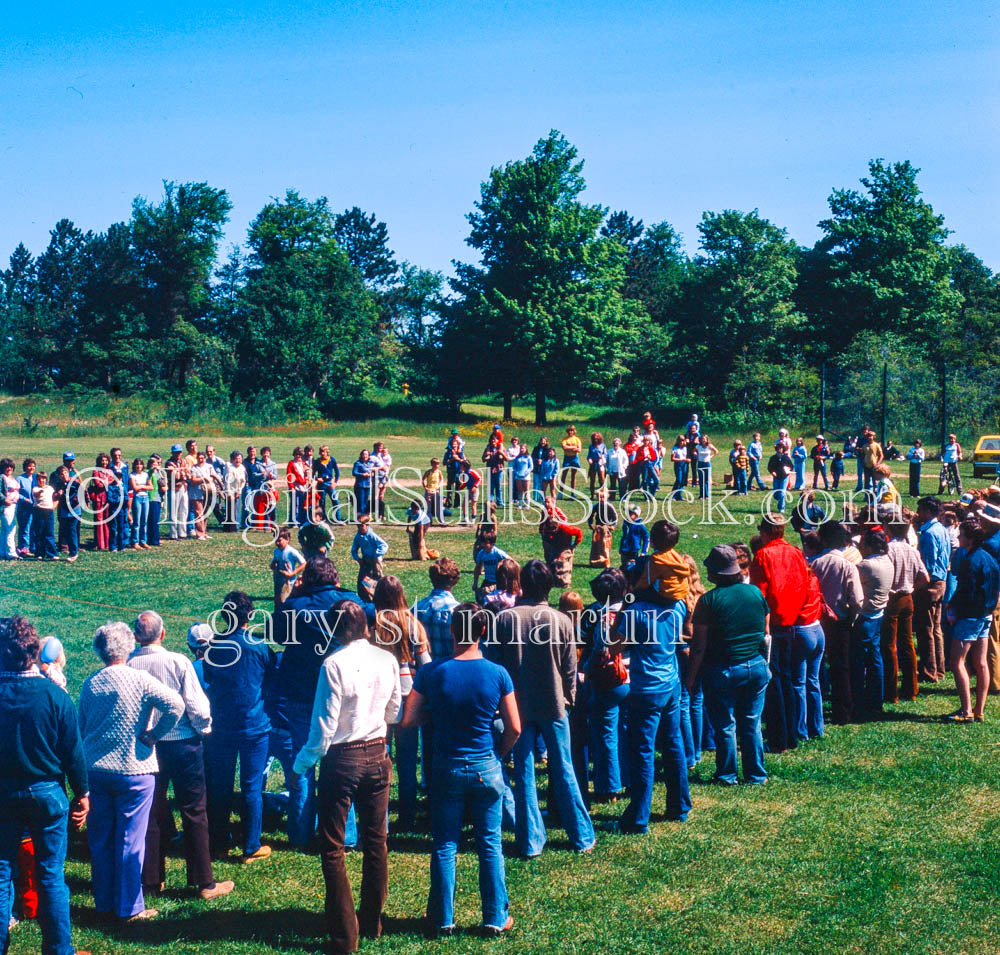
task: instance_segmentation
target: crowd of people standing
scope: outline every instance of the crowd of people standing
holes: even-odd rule
[[[391,780],[397,778],[396,832],[428,826],[432,844],[426,918],[431,934],[455,932],[456,855],[466,811],[475,827],[484,932],[500,935],[513,926],[501,841],[503,828],[512,831],[516,852],[529,860],[545,851],[548,828],[561,826],[573,851],[588,855],[598,843],[591,805],[628,799],[615,831],[641,837],[652,824],[654,778],[666,782],[662,819],[681,823],[693,812],[688,779],[705,750],[715,750],[714,781],[725,786],[766,784],[767,759],[825,735],[824,703],[834,724],[881,719],[885,703],[916,698],[921,682],[939,682],[952,670],[959,702],[948,723],[982,722],[991,686],[1000,688],[1000,491],[984,490],[954,505],[926,495],[911,513],[885,486],[879,443],[870,434],[858,459],[859,483],[872,492],[865,506],[836,513],[766,514],[751,541],[713,546],[701,565],[683,551],[680,528],[664,519],[646,528],[636,510],[622,524],[619,567],[608,554],[618,517],[601,507],[636,485],[655,494],[665,454],[650,417],[627,442],[591,439],[592,455],[568,428],[559,483],[534,485],[534,452],[519,446],[511,472],[516,501],[538,492],[546,515],[540,526],[543,559],[517,560],[508,553],[493,507],[477,522],[475,603],[454,596],[462,567],[448,556],[429,563],[430,592],[414,601],[380,563],[384,542],[375,532],[386,451],[362,452],[355,466],[370,493],[351,550],[359,565],[357,590],[347,588],[329,554],[330,537],[307,532],[303,554],[285,557],[290,537],[279,535],[271,642],[258,638],[252,598],[233,590],[223,600],[224,633],[200,623],[187,632],[188,656],[166,650],[164,618],[152,611],[98,628],[92,644],[103,666],[85,681],[76,708],[64,689],[66,660],[22,616],[0,620],[0,940],[5,944],[18,846],[26,833],[33,843],[45,951],[72,952],[64,865],[67,825],[87,826],[94,906],[102,918],[130,921],[157,917],[149,900],[165,889],[164,855],[171,837],[170,787],[181,815],[188,884],[206,902],[230,893],[234,884],[214,880],[212,861],[229,857],[254,865],[272,856],[263,838],[265,803],[282,810],[291,847],[320,853],[331,950],[346,952],[381,934],[391,866],[387,840]],[[591,600],[572,590],[571,553],[583,536],[560,509],[559,492],[571,487],[585,456],[595,515]],[[448,455],[423,475],[427,517],[453,507],[471,467],[458,435],[451,435]],[[285,472],[293,504],[309,515],[318,463],[297,449]],[[208,536],[194,478],[206,475],[196,448],[193,469],[182,463],[189,502],[170,526]],[[775,446],[785,487],[805,482],[806,443],[783,433]],[[497,427],[483,453],[493,505],[509,486],[497,476],[510,457]],[[696,427],[695,484],[709,494],[715,445]],[[365,854],[358,905],[348,876],[344,852],[356,845]],[[734,445],[730,464],[751,482],[756,441]],[[285,794],[264,799],[270,762],[283,770]],[[544,757],[550,791],[543,815],[535,768]],[[327,448],[318,461],[333,480],[322,492],[334,497],[338,473]],[[677,438],[673,494],[687,485]],[[813,483],[824,483],[828,455],[813,456]],[[238,766],[240,827],[234,831],[231,810]],[[250,507],[236,522],[274,513]]]

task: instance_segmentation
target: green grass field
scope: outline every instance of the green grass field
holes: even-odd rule
[[[723,789],[709,785],[713,755],[705,754],[692,779],[693,811],[684,825],[657,821],[646,839],[600,833],[596,853],[581,858],[567,849],[562,832],[552,831],[550,846],[537,862],[508,859],[507,878],[516,929],[502,942],[485,942],[471,930],[479,921],[475,857],[469,842],[460,858],[457,918],[464,930],[454,941],[427,943],[419,925],[428,889],[428,836],[390,838],[390,885],[385,938],[364,951],[655,952],[995,952],[1000,923],[996,889],[1000,875],[1000,772],[996,704],[983,725],[946,726],[937,717],[955,706],[953,690],[947,685],[922,694],[918,702],[889,706],[883,723],[829,728],[827,737],[766,761],[771,777],[767,787]],[[166,617],[169,647],[183,650],[186,627],[216,608],[227,589],[242,588],[270,608],[269,549],[251,549],[235,536],[211,530],[211,543],[177,542],[150,553],[82,554],[77,563],[5,565],[0,572],[0,614],[22,613],[66,644],[72,693],[98,664],[89,646],[95,627],[107,619],[132,620],[141,609],[154,608]],[[73,836],[69,869],[76,946],[96,952],[245,953],[311,953],[323,947],[322,882],[318,858],[289,851],[282,832],[264,837],[276,850],[271,859],[251,867],[219,863],[216,877],[236,880],[236,892],[215,904],[194,901],[184,890],[183,859],[170,859],[167,893],[155,902],[162,914],[154,923],[111,930],[94,923],[84,836]],[[253,434],[254,444],[270,443],[282,463],[294,443],[331,443],[343,468],[376,437],[386,440],[397,463],[421,468],[443,450],[447,427],[371,423],[321,432]],[[29,453],[50,469],[68,446],[85,466],[111,439],[17,434],[0,438],[0,452],[19,460]],[[737,526],[687,526],[680,546],[700,560],[714,543],[749,539],[761,495],[731,506]],[[387,572],[401,577],[412,599],[428,591],[427,566],[409,561],[404,530],[390,527]],[[457,596],[472,596],[471,530],[434,528],[428,545],[459,561],[465,572]],[[541,555],[537,531],[528,527],[502,527],[500,545],[522,561]],[[170,438],[121,437],[126,458],[167,448]],[[348,555],[351,531],[339,532],[332,556],[352,586],[355,572]],[[19,925],[12,934],[12,953],[38,951],[37,927]],[[574,574],[574,588],[589,596],[585,545]],[[220,452],[246,446],[250,437],[235,434],[213,438]],[[487,434],[486,424],[462,429],[475,452]],[[615,818],[624,806],[594,807],[597,823]],[[937,467],[925,468],[925,491],[936,490]],[[355,886],[360,878],[360,856],[348,859]],[[678,517],[698,517],[696,505],[680,505]],[[653,811],[663,811],[664,792],[657,785]],[[533,441],[535,428],[513,429]]]

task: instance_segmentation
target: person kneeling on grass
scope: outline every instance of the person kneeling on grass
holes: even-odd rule
[[[953,559],[956,588],[947,607],[947,616],[952,627],[951,664],[960,701],[960,709],[944,718],[951,722],[983,721],[985,704],[990,686],[990,676],[987,664],[987,646],[993,612],[997,606],[1000,586],[1000,567],[994,558],[982,545],[986,536],[982,525],[977,519],[967,519],[959,525],[959,548]],[[966,659],[971,652],[977,680],[975,709],[971,708],[971,694]]]
[[[509,912],[501,838],[502,809],[505,786],[501,762],[509,754],[520,735],[521,727],[512,680],[505,669],[484,659],[478,645],[489,633],[491,615],[474,604],[466,603],[457,607],[450,618],[455,653],[450,660],[417,671],[402,723],[403,728],[418,727],[427,715],[433,724],[434,773],[431,784],[430,801],[433,847],[431,857],[431,886],[427,906],[427,918],[433,934],[451,935],[455,928],[456,859],[466,805],[471,807],[478,858],[483,930],[498,937],[515,924]],[[504,731],[494,746],[493,725],[498,710]]]

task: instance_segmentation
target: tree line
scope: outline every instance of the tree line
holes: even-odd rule
[[[822,366],[834,367],[846,389],[884,363],[923,369],[932,387],[939,367],[988,374],[1000,349],[1000,280],[969,248],[949,243],[945,221],[922,196],[912,163],[872,160],[858,188],[834,189],[814,247],[803,247],[757,210],[704,212],[698,225],[698,252],[689,257],[674,226],[584,201],[584,163],[562,134],[552,130],[527,157],[492,168],[468,217],[469,261],[455,261],[453,278],[396,258],[385,222],[357,207],[336,213],[326,198],[309,199],[292,190],[266,204],[250,224],[245,243],[223,256],[219,247],[232,204],[225,190],[202,183],[166,183],[160,201],[134,200],[130,218],[96,234],[61,219],[38,257],[19,243],[0,281],[0,388],[17,394],[68,389],[181,394],[209,403],[232,399],[278,402],[293,416],[336,415],[338,407],[374,386],[401,387],[454,404],[467,394],[500,393],[508,415],[515,396],[532,398],[541,424],[549,401],[588,400],[682,411],[699,407],[718,420],[815,419]],[[998,416],[996,387],[988,388],[975,413]]]

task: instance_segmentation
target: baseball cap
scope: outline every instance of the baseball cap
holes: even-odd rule
[[[451,430],[451,434],[454,435],[458,435],[460,431],[456,428],[452,428]]]
[[[196,623],[190,627],[187,636],[187,640],[188,646],[192,649],[198,649],[209,645],[214,635],[212,628],[208,623]]]
[[[63,651],[63,647],[60,640],[54,636],[50,636],[45,641],[40,652],[39,658],[42,663],[49,665],[55,663]]]
[[[70,461],[75,460],[75,454],[71,451],[66,451],[63,456],[63,461]]]
[[[182,445],[178,443],[176,443],[171,446],[171,453],[182,452],[184,449]]]

